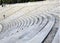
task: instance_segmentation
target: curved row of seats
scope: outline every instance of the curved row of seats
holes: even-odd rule
[[[34,22],[32,21],[33,19],[31,18],[31,20],[32,22],[29,23],[32,24]],[[13,22],[9,22],[10,24],[13,24],[14,21],[16,21],[14,20]],[[5,30],[3,29],[4,31],[7,30],[6,26],[3,24],[5,26],[6,29]],[[14,26],[11,25],[10,28],[11,26],[14,27]],[[20,23],[17,23],[16,25]],[[5,23],[8,24],[5,22]],[[9,25],[6,25],[9,26]],[[15,27],[16,28],[16,26]],[[23,25],[23,24],[22,25]],[[28,26],[28,25],[27,25]],[[19,26],[18,26],[19,27]],[[21,27],[21,26],[20,27]],[[10,29],[11,29],[11,28]]]
[[[49,31],[50,31],[53,26],[54,22],[55,22],[55,20],[52,16],[51,18],[52,20],[50,21],[54,20],[53,21],[53,24],[52,22],[50,23],[52,23],[52,27],[50,27],[51,25],[49,26],[50,28],[50,29],[48,32],[49,34]],[[38,39],[37,37],[38,41],[34,40],[35,41],[31,40],[33,41],[29,43],[32,43],[35,42],[33,43],[37,42],[35,43],[39,42],[40,43],[43,41],[40,42],[39,37]],[[41,39],[41,37],[43,38],[42,36],[44,35],[40,36],[42,37],[38,36],[40,37],[41,41],[42,40],[44,39]],[[21,40],[21,41],[25,43],[25,42]],[[46,28],[48,27],[47,25]],[[50,24],[49,22],[48,24]],[[45,34],[46,34],[46,33],[45,32]],[[46,36],[45,35],[45,37],[46,37]],[[20,43],[20,40],[19,41]],[[53,18],[53,19],[52,19],[52,18]]]
[[[26,38],[30,38],[28,37],[29,36],[29,34],[25,36],[25,35],[22,34],[21,38],[22,37],[22,39],[20,38],[20,40],[26,39]],[[15,35],[13,35],[13,37],[11,36],[14,40],[13,40],[15,42],[16,40],[15,39],[16,39],[16,36],[19,36],[20,37],[20,35],[17,35],[15,34]],[[12,40],[10,37],[8,39],[9,41]],[[42,25],[44,25],[45,22],[47,21],[44,21],[44,23],[41,25],[43,27]],[[33,32],[26,32],[32,34]],[[50,24],[52,21],[50,20],[51,22],[47,24]],[[33,30],[32,29],[30,31],[33,31],[34,29]],[[54,18],[53,18],[53,21],[54,21]],[[33,37],[30,35],[30,37]],[[38,28],[38,30],[40,29]],[[24,36],[23,38],[22,36]],[[13,37],[15,37],[15,39]],[[44,31],[44,28],[43,28]],[[37,34],[35,33],[35,34]],[[51,17],[52,18],[52,17]],[[47,26],[46,26],[47,27]],[[41,28],[41,27],[40,27]],[[41,30],[42,31],[42,30]],[[48,31],[49,32],[49,31]],[[25,32],[24,32],[25,33]],[[45,33],[46,34],[46,33]],[[33,35],[34,36],[34,35]],[[46,36],[45,36],[46,37]],[[10,40],[9,40],[10,39]],[[18,42],[19,42],[19,41]],[[22,42],[23,42],[23,41]]]
[[[33,41],[33,39],[32,39],[32,42],[29,43],[33,43],[33,42],[35,43],[35,42],[37,43],[38,41],[36,42],[36,40]],[[54,24],[55,21],[54,21],[54,19],[53,19],[53,24],[52,25]],[[37,38],[37,40],[41,41]],[[53,26],[50,28],[51,29]],[[19,40],[21,42],[22,41],[23,42],[22,40],[21,41]],[[39,36],[39,37],[41,37]],[[39,43],[41,43],[39,42]],[[52,18],[51,18],[52,19]],[[50,25],[51,26],[51,25]],[[49,33],[49,32],[48,32]],[[46,34],[46,33],[45,33]],[[42,35],[43,36],[43,35]],[[25,42],[24,42],[25,43]]]
[[[27,33],[25,32],[27,31],[23,32],[23,33]],[[23,35],[23,34],[22,33],[22,35]]]

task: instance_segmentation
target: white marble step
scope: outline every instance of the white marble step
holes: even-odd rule
[[[43,30],[41,30],[41,32],[38,33],[39,34],[34,37],[34,38],[29,41],[27,43],[42,43],[42,42],[49,32],[54,24],[55,21],[55,18],[52,17],[51,19],[49,20],[48,24],[45,27]],[[52,21],[52,20],[54,20]],[[52,18],[53,18],[53,19]],[[48,29],[49,28],[49,29]]]

